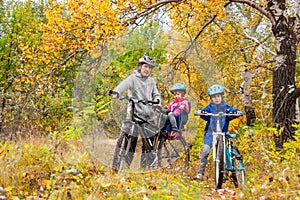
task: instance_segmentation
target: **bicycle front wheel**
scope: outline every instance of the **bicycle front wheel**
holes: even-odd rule
[[[112,167],[115,172],[120,173],[124,167],[126,161],[127,165],[130,165],[130,160],[129,149],[131,142],[132,136],[122,133],[118,139],[114,154],[113,158],[113,162]]]
[[[218,190],[222,188],[223,181],[223,177],[225,168],[224,157],[224,140],[223,142],[222,137],[219,137],[219,140],[217,141],[216,148],[216,152],[215,169],[215,184]]]
[[[233,147],[232,150],[232,162],[233,168],[232,177],[235,187],[240,187],[245,184],[245,173],[244,166],[242,158],[242,156],[237,148]]]
[[[158,166],[164,168],[166,168],[179,171],[180,170],[186,171],[189,165],[190,157],[188,145],[183,137],[179,137],[173,140],[172,140],[165,138],[161,138],[161,139],[158,146]]]

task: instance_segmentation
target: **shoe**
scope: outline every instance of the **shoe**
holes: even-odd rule
[[[182,133],[173,131],[171,135],[171,139],[175,139],[181,136],[181,134]]]
[[[168,139],[171,139],[172,132],[168,132],[167,135],[168,135]]]
[[[202,174],[198,173],[194,178],[195,180],[199,180],[203,181],[204,180],[204,176]]]

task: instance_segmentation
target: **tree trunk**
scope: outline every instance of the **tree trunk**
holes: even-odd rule
[[[288,139],[293,137],[293,133],[294,129],[292,125],[294,122],[295,117],[296,99],[292,95],[293,91],[295,88],[295,77],[296,55],[296,50],[297,40],[295,32],[293,32],[295,20],[291,18],[285,17],[285,1],[279,0],[268,1],[268,9],[272,14],[275,20],[272,26],[272,30],[275,37],[277,49],[276,50],[276,64],[273,70],[273,85],[272,89],[273,99],[273,111],[272,109],[273,124],[278,130],[282,130],[279,135],[275,136],[275,143],[277,148],[282,148],[283,144]]]
[[[251,87],[252,79],[253,75],[250,70],[246,70],[244,76],[244,81],[241,86],[241,91],[242,101],[243,103],[246,116],[246,125],[249,126],[253,125],[254,122],[256,118],[255,112],[254,108],[251,103],[252,102],[251,97],[250,91]]]

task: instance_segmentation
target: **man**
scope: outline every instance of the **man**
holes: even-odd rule
[[[160,102],[160,95],[157,88],[155,80],[151,77],[150,77],[152,70],[155,66],[155,61],[150,57],[145,55],[139,59],[138,64],[138,69],[136,70],[129,76],[118,85],[110,94],[112,98],[118,98],[122,92],[127,92],[127,96],[131,97],[138,100],[149,100],[153,101]],[[154,113],[153,109],[149,106],[141,103],[135,105],[135,114],[139,117],[151,123],[154,123]],[[135,150],[138,138],[134,137],[131,141],[128,159],[126,161],[129,166],[131,164]],[[141,166],[146,168],[146,157],[145,153],[146,149],[144,145],[142,147]],[[132,110],[132,105],[128,103],[127,110],[127,119],[133,120],[130,114]],[[121,146],[122,138],[120,136],[117,144],[117,148]]]

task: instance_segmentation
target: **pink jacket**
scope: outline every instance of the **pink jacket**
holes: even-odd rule
[[[180,114],[180,105],[184,105],[184,108],[187,113],[189,113],[189,108],[190,110],[188,100],[187,98],[183,98],[181,99],[176,99],[168,104],[167,103],[167,108],[171,110],[171,112],[172,112],[177,116],[181,115]]]

